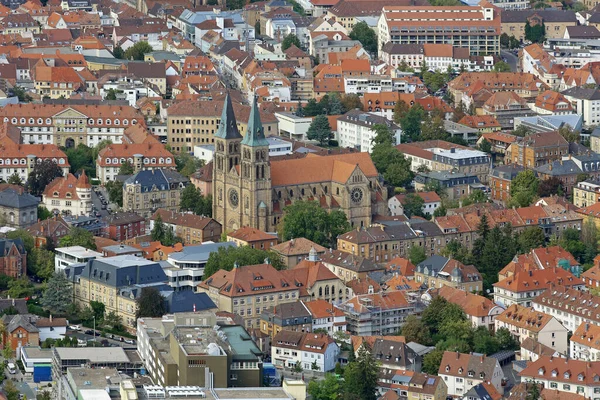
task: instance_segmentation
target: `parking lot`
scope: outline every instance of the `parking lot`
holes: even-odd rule
[[[137,348],[135,340],[110,334],[107,334],[107,337],[102,337],[100,332],[97,329],[95,337],[93,334],[93,330],[88,328],[83,327],[78,331],[71,329],[67,330],[67,337],[75,337],[79,340],[84,342],[95,341],[114,347],[122,347],[128,349],[133,349]]]

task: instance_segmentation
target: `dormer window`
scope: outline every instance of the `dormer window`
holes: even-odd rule
[[[565,379],[569,379],[570,377],[570,371],[569,373],[568,371],[564,373],[564,377]]]
[[[463,370],[463,369],[461,366],[458,371],[459,374],[462,374]]]
[[[445,371],[448,372],[450,371],[450,367],[448,364],[445,368]]]

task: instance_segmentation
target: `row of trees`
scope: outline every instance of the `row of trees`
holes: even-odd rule
[[[296,115],[310,117],[320,115],[339,115],[356,108],[363,110],[363,106],[359,96],[355,94],[347,94],[341,95],[335,92],[324,95],[318,102],[314,99],[310,99],[304,107],[299,104],[296,110]]]
[[[457,351],[463,353],[477,352],[490,355],[502,350],[515,350],[519,348],[519,344],[507,329],[503,328],[498,329],[494,334],[485,326],[474,328],[471,321],[467,317],[461,307],[448,301],[439,295],[433,299],[429,305],[423,312],[421,320],[413,315],[407,317],[406,323],[402,327],[401,334],[406,337],[406,342],[413,341],[427,346],[435,345],[435,350],[427,354],[423,360],[423,372],[431,374],[437,374],[444,351]]]

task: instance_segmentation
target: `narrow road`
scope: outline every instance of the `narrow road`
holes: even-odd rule
[[[501,50],[501,54],[502,58],[506,60],[506,62],[510,65],[511,69],[514,73],[518,71],[518,62],[519,60],[517,56],[516,56],[511,52],[503,50]]]

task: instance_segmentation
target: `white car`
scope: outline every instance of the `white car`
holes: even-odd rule
[[[70,329],[74,331],[79,331],[81,330],[81,326],[79,325],[70,325],[69,328]]]
[[[132,339],[125,339],[125,343],[133,345],[135,344],[135,341]]]

